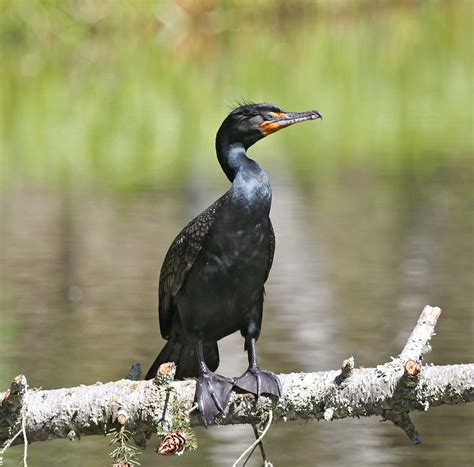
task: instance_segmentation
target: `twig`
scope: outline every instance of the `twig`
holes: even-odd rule
[[[408,412],[403,412],[391,413],[391,411],[387,411],[385,418],[393,422],[397,426],[401,428],[412,442],[417,445],[421,443],[422,440],[420,435],[417,431],[412,421],[409,416]]]
[[[3,463],[4,454],[7,450],[13,443],[20,434],[22,434],[22,429],[20,429],[14,436],[6,440],[3,445],[1,450],[0,451],[0,466],[4,464]]]
[[[423,310],[414,328],[398,358],[394,360],[393,365],[401,365],[403,372],[396,383],[395,394],[408,394],[413,393],[419,382],[422,368],[421,363],[424,354],[428,353],[431,349],[429,342],[435,333],[435,327],[442,310],[438,307],[432,307],[427,305]],[[385,419],[390,420],[397,426],[403,430],[411,441],[415,444],[421,444],[421,437],[417,431],[409,415],[409,411],[403,406],[403,403],[394,403],[390,409],[385,411],[384,415]]]
[[[254,451],[255,451],[256,447],[257,446],[254,446],[248,455],[246,459],[242,465],[242,467],[245,467],[252,456]],[[256,437],[257,439],[259,435],[257,433]],[[253,427],[256,425],[252,425]]]
[[[6,432],[9,433],[13,427],[20,425],[19,431],[12,437],[5,441],[0,452],[0,465],[3,465],[4,452],[9,448],[22,433],[23,437],[24,448],[23,461],[23,465],[27,467],[27,449],[28,442],[26,428],[26,408],[25,399],[27,395],[28,387],[26,376],[20,374],[13,379],[9,390],[5,393],[0,405],[0,420],[5,420],[7,429]]]
[[[23,463],[24,467],[27,467],[28,445],[28,440],[26,430],[26,406],[24,403],[24,396],[26,396],[28,390],[28,386],[26,378],[24,378],[24,394],[22,402],[21,411],[21,431],[22,431],[24,447],[23,452]]]
[[[428,304],[423,310],[418,320],[416,325],[406,343],[399,357],[404,363],[409,360],[419,361],[424,354],[430,352],[429,341],[436,331],[434,331],[439,317],[442,311],[439,307],[432,307]]]
[[[339,375],[335,378],[335,384],[340,385],[347,379],[351,377],[353,373],[355,362],[354,357],[352,356],[342,361],[341,367],[341,371]]]
[[[342,385],[335,384],[336,377],[341,376],[342,370],[308,373],[295,373],[279,375],[283,388],[283,396],[277,401],[268,397],[250,398],[245,394],[233,394],[227,412],[215,421],[220,424],[258,424],[269,410],[273,409],[273,420],[333,420],[374,416],[392,419],[401,414],[416,411],[427,411],[429,407],[474,402],[474,363],[442,366],[420,365],[419,358],[426,349],[440,310],[428,306],[423,312],[405,347],[398,358],[374,368],[355,368],[349,373],[350,364],[343,365],[351,376],[342,379]],[[178,412],[166,410],[172,407],[183,407],[179,415],[193,426],[201,425],[199,414],[194,408],[195,380],[164,382],[119,380],[112,382],[52,390],[28,389],[23,401],[17,396],[24,377],[17,378],[8,394],[0,395],[0,443],[19,444],[25,440],[18,436],[10,438],[20,427],[20,408],[24,404],[25,428],[29,443],[42,440],[71,437],[71,433],[78,437],[103,434],[105,426],[114,426],[119,409],[124,408],[119,400],[126,400],[127,428],[140,446],[144,446],[147,438],[166,422],[163,415],[167,414],[166,424],[171,425]]]
[[[23,408],[22,412],[22,416],[21,429],[23,436],[24,447],[23,452],[23,463],[24,467],[27,467],[28,444],[28,442],[26,430],[26,417]]]
[[[267,459],[262,440],[258,444],[261,454],[264,465],[267,465]],[[243,462],[243,467],[245,467],[250,459],[257,446],[258,445],[255,445],[248,455],[244,463]],[[255,437],[257,440],[260,434],[258,431],[256,424],[252,423],[252,427],[254,432]]]
[[[238,463],[251,451],[262,441],[266,434],[272,422],[273,418],[273,410],[270,410],[269,412],[267,424],[264,429],[263,431],[257,439],[244,451],[234,463],[232,467],[237,467]],[[265,462],[266,464],[266,459]]]

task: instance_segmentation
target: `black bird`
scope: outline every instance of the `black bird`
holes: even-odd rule
[[[176,379],[197,376],[196,400],[205,425],[210,424],[215,416],[226,409],[232,388],[236,387],[259,396],[264,393],[277,396],[281,396],[281,384],[276,375],[257,366],[256,343],[261,329],[265,283],[272,265],[275,247],[275,236],[269,216],[272,194],[268,177],[258,164],[247,156],[247,149],[265,136],[296,123],[321,118],[321,114],[315,110],[304,112],[287,112],[271,104],[261,103],[243,105],[235,109],[225,118],[216,135],[216,150],[219,163],[232,185],[227,192],[188,224],[176,237],[167,254],[161,269],[159,285],[159,316],[161,336],[168,341],[146,375],[146,379],[152,379],[163,362],[176,362]],[[233,381],[214,373],[219,364],[218,340],[239,330],[245,339],[245,349],[248,353],[249,367],[243,375]]]

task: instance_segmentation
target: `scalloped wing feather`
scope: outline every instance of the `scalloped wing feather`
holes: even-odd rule
[[[269,221],[270,234],[269,245],[269,259],[267,271],[265,279],[265,283],[268,278],[273,262],[275,250],[276,243],[274,230],[270,218]]]
[[[191,269],[204,243],[206,237],[224,200],[225,194],[190,222],[186,225],[173,241],[167,253],[160,272],[159,289],[159,318],[161,334],[163,338],[168,339],[170,335],[174,312],[173,299],[182,287],[186,279],[188,273]]]

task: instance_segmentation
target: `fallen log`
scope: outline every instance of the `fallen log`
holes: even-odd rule
[[[400,355],[389,362],[373,368],[356,368],[352,357],[345,359],[340,370],[310,373],[279,374],[284,393],[279,401],[265,396],[258,399],[248,394],[233,394],[227,413],[216,418],[216,424],[261,424],[271,413],[273,422],[292,420],[337,420],[349,417],[377,416],[390,421],[405,431],[411,442],[419,443],[421,439],[409,417],[411,411],[427,411],[430,407],[474,402],[474,364],[435,366],[422,364],[422,355],[429,351],[429,343],[441,312],[440,308],[427,306],[422,312],[414,329]],[[24,375],[17,376],[8,391],[0,394],[0,443],[4,443],[2,453],[12,444],[62,438],[72,439],[92,435],[103,435],[111,431],[128,434],[142,448],[153,433],[160,434],[161,442],[156,449],[160,454],[181,453],[184,449],[196,447],[190,426],[200,425],[201,421],[194,402],[195,380],[173,381],[175,369],[174,364],[161,365],[156,378],[150,381],[136,381],[128,379],[113,382],[51,390],[29,389]]]

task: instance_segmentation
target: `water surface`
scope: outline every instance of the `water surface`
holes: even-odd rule
[[[0,1],[0,237],[0,388],[6,388],[15,374],[24,373],[32,387],[54,388],[121,379],[138,360],[146,370],[163,344],[158,332],[157,287],[159,270],[169,244],[183,226],[229,187],[215,160],[213,144],[216,130],[234,100],[270,101],[289,110],[319,109],[325,121],[299,125],[259,142],[250,152],[268,171],[274,194],[272,215],[277,241],[276,255],[267,288],[263,329],[258,347],[262,367],[281,372],[336,369],[347,356],[354,355],[357,366],[370,367],[387,361],[401,350],[425,304],[444,308],[426,363],[446,364],[472,361],[473,208],[472,6],[471,2],[288,2],[151,1],[147,2]],[[473,408],[464,404],[412,415],[424,440],[422,446],[412,447],[401,430],[375,419],[311,423],[277,423],[266,436],[266,449],[275,466],[473,466]],[[219,466],[231,464],[254,438],[250,426],[197,429],[199,451],[177,458],[157,459],[150,444],[142,457],[142,465]],[[96,437],[74,442],[59,440],[29,446],[29,465],[104,466],[110,462],[108,440]],[[241,338],[236,334],[220,342],[223,375],[239,375],[247,366]],[[23,452],[19,446],[8,451],[5,465],[18,465]]]
[[[427,362],[446,364],[470,361],[472,355],[470,294],[472,277],[470,207],[466,197],[470,184],[465,170],[445,168],[421,184],[408,173],[390,177],[368,171],[345,172],[305,192],[284,168],[284,159],[268,166],[274,189],[273,220],[277,237],[277,253],[267,289],[264,325],[258,348],[262,366],[279,372],[335,369],[347,355],[354,355],[358,366],[372,366],[388,360],[401,350],[424,304],[430,303],[444,308]],[[167,248],[180,226],[220,193],[226,182],[218,180],[205,191],[189,189],[172,193],[147,193],[124,197],[72,187],[67,193],[29,186],[18,186],[3,193],[2,254],[3,295],[2,318],[2,385],[20,371],[27,375],[31,385],[51,388],[113,380],[123,377],[133,361],[148,366],[161,346],[156,315],[156,289],[159,268]],[[267,449],[277,465],[351,465],[470,465],[472,434],[472,407],[439,408],[414,417],[425,441],[421,447],[411,447],[402,432],[387,423],[380,424],[376,419],[305,424],[277,424],[268,436]],[[250,427],[198,429],[199,452],[170,461],[182,465],[229,465],[252,439]],[[42,465],[51,455],[69,465],[105,465],[108,441],[98,438],[74,443],[59,441],[31,445],[31,465]],[[221,341],[222,374],[239,375],[247,364],[239,334]],[[149,447],[142,459],[149,466],[154,455]]]

